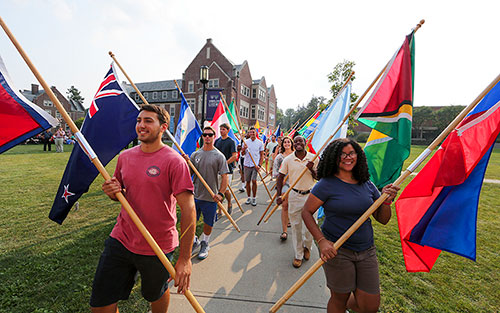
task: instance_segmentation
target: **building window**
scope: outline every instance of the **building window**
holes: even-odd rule
[[[140,98],[139,94],[135,93],[135,100],[138,101],[139,101]]]
[[[250,97],[250,88],[246,87],[248,86],[242,85],[241,86],[241,94],[247,97]]]
[[[190,107],[192,112],[194,113],[195,111],[195,99],[189,98],[191,99],[186,99],[187,102]]]
[[[45,110],[49,115],[53,116],[52,111],[48,109],[45,109]]]
[[[249,115],[249,105],[248,103],[244,101],[240,101],[240,116],[248,119]]]
[[[258,89],[254,88],[252,90],[252,98],[256,98],[257,90]]]
[[[167,91],[162,91],[162,99],[166,99],[167,97]]]
[[[265,108],[261,106],[258,106],[258,120],[263,121],[265,121]]]
[[[52,101],[48,100],[43,100],[43,105],[49,107],[53,107],[53,105]]]
[[[173,90],[172,93],[172,97],[173,99],[177,99],[178,97],[178,91],[177,90]]]
[[[148,97],[148,92],[144,92],[143,95],[146,100],[150,99]]]
[[[203,97],[202,99],[202,95],[199,95],[198,100],[198,113],[201,114],[202,112],[202,105],[205,105],[202,103]],[[206,111],[205,112],[206,114]]]
[[[218,78],[216,79],[210,79],[208,83],[208,88],[218,88],[219,86],[219,80]]]
[[[189,81],[188,84],[188,93],[190,93],[194,92],[194,81]]]
[[[61,115],[59,111],[56,111],[55,113],[55,117],[58,119],[62,118],[61,117]]]
[[[171,104],[170,107],[170,115],[171,117],[175,117],[175,104]]]
[[[252,105],[251,112],[251,119],[255,119],[255,112],[256,110],[255,105]]]
[[[259,97],[258,95],[259,100],[263,101],[264,103],[266,100],[266,92],[263,90],[259,88]]]
[[[153,92],[152,94],[152,98],[153,100],[158,99],[158,93],[157,92]]]

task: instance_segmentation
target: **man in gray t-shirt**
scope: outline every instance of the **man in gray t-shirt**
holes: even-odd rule
[[[197,221],[203,212],[204,223],[203,232],[200,242],[196,236],[193,246],[193,250],[200,246],[200,250],[198,254],[198,259],[205,259],[208,255],[209,245],[208,245],[213,226],[216,218],[217,205],[216,201],[222,201],[224,193],[228,185],[227,175],[229,172],[225,156],[218,150],[214,147],[215,131],[211,126],[206,126],[203,130],[203,147],[192,154],[190,158],[191,161],[209,186],[214,194],[212,197],[210,193],[201,182],[197,175],[193,177],[195,205],[196,203]],[[219,174],[222,177],[219,189]]]

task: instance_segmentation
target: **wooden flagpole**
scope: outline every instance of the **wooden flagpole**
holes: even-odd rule
[[[313,158],[311,162],[314,162],[319,156],[324,148],[328,145],[330,141],[341,128],[343,124],[347,121],[349,117],[354,111],[363,98],[371,87],[382,74],[383,70],[376,79],[372,83],[365,93],[358,100],[352,107],[335,130],[327,139],[322,146],[316,153]],[[291,191],[300,180],[303,176],[309,169],[305,166],[298,178],[293,183],[290,187],[282,196],[283,199],[285,199]],[[355,72],[353,70],[337,95],[337,98],[350,81]],[[276,211],[279,206],[277,203],[263,222],[267,222],[272,215]],[[335,98],[331,105],[335,102],[336,98]]]
[[[110,50],[109,54],[112,59],[119,67],[122,72],[126,77],[129,82],[135,90],[143,102],[145,104],[149,104],[140,91],[125,71],[121,65],[116,59],[113,53]],[[200,181],[209,192],[212,197],[215,196],[213,192],[199,172],[195,167],[190,160],[186,160],[188,164],[200,180]],[[223,206],[219,201],[215,201],[218,205],[231,222],[237,231],[240,232],[239,228]],[[171,141],[174,143],[181,154],[185,154],[181,147],[178,144],[168,129],[165,132]],[[176,81],[175,82],[178,88],[179,87]]]
[[[288,135],[291,131],[295,129],[295,127],[299,122],[299,120],[298,120],[283,134],[286,134],[287,137]]]
[[[8,28],[0,16],[0,24],[39,82],[63,118],[70,128],[83,151],[87,154],[91,161],[98,170],[105,180],[112,180],[110,176],[85,138],[50,88],[33,64],[17,40]],[[141,233],[167,270],[172,278],[175,279],[176,275],[175,269],[137,215],[124,196],[121,192],[115,194],[115,195]],[[184,294],[196,312],[204,312],[204,310],[194,297],[190,290],[186,290]]]
[[[235,201],[237,204],[242,214],[243,212],[244,214],[244,211],[241,206],[239,201],[233,191],[230,185],[228,185],[228,187],[230,191],[230,192],[235,200]]]
[[[257,170],[257,165],[252,155],[249,150],[249,153],[248,153],[252,161],[263,184],[268,194],[270,199],[272,198],[271,194],[259,170]],[[223,103],[226,109],[226,110],[230,112],[230,115],[234,123],[236,124],[236,123],[232,114],[229,109],[222,93],[221,91],[220,94]],[[239,128],[239,131],[242,139],[241,140],[247,147],[248,149],[248,146],[243,138],[241,128]]]
[[[432,152],[446,137],[480,101],[500,80],[500,75],[498,75],[477,98],[458,115],[448,126],[414,161],[393,184],[395,186],[399,186]],[[383,193],[367,210],[338,240],[334,243],[334,247],[337,251],[353,233],[368,219],[389,196],[387,193]],[[323,260],[319,259],[284,295],[269,311],[275,313],[322,265],[324,264]]]
[[[302,129],[307,122],[319,111],[319,109],[317,110],[311,115],[298,127],[297,126],[297,130],[298,130]]]

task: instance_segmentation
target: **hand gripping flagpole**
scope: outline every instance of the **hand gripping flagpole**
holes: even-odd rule
[[[231,112],[228,107],[226,102],[223,96],[222,92],[220,92],[220,95],[226,110],[230,112],[230,115],[234,123],[236,124],[236,122]],[[268,194],[270,199],[272,198],[271,194],[260,172],[260,171],[257,170],[257,173],[259,176]],[[243,138],[241,129],[241,125],[240,123],[238,128],[240,133],[242,143],[244,143],[247,147],[248,149],[248,146]],[[249,153],[250,157],[256,168],[257,169],[257,165],[252,155],[249,150],[248,155]]]
[[[314,156],[311,162],[313,162],[320,156],[321,152],[340,129],[357,107],[362,99],[366,94],[368,90],[360,98],[356,103],[346,115],[341,122],[334,131],[328,138]],[[303,176],[309,169],[305,166],[298,178],[292,184],[286,192],[282,195],[282,199],[285,199],[293,188],[300,180]],[[332,103],[334,103],[338,96],[340,96],[342,92],[347,85],[350,81],[355,72],[352,71],[336,97]],[[276,211],[279,206],[277,203],[263,222],[267,222],[272,215]],[[369,88],[376,82],[374,81]],[[380,75],[383,73],[383,71],[379,74]]]
[[[500,80],[500,75],[498,75],[477,98],[458,115],[448,126],[414,161],[393,184],[395,186],[399,186],[432,152],[480,101]],[[383,193],[367,210],[334,244],[334,247],[337,251],[353,233],[378,209],[389,196],[387,193]],[[275,312],[323,265],[324,264],[323,260],[319,259],[304,274],[273,306],[269,312]]]
[[[80,146],[98,170],[105,180],[110,180],[111,177],[102,164],[95,153],[92,148],[59,101],[41,75],[30,60],[25,52],[17,40],[0,17],[0,24],[37,79],[40,83],[47,94],[58,110],[65,121],[69,126]],[[174,280],[176,274],[175,269],[139,218],[122,193],[121,192],[114,194],[122,205],[148,243]],[[194,297],[190,290],[186,290],[184,293],[196,312],[201,313],[205,311],[203,309]]]

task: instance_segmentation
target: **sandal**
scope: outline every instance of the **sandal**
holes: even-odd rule
[[[280,236],[281,241],[283,241],[287,240],[287,232],[282,232]]]
[[[290,228],[291,227],[291,223],[290,222],[287,224],[287,228]]]

